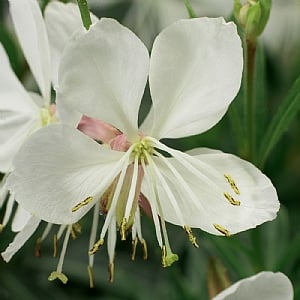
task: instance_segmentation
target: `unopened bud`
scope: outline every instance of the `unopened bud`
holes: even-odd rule
[[[243,28],[244,32],[246,38],[251,39],[258,37],[263,31],[268,21],[271,7],[271,0],[248,0],[243,6],[240,2],[240,0],[234,0],[234,11],[235,17],[240,26]]]

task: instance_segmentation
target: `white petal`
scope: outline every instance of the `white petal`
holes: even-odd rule
[[[72,108],[65,102],[60,99],[59,95],[57,95],[56,100],[56,109],[59,120],[62,124],[65,124],[70,126],[76,128],[82,117],[82,114]]]
[[[47,33],[41,11],[37,0],[9,0],[10,4],[10,11],[17,35],[25,56],[32,72],[37,82],[46,104],[49,104],[50,100],[51,76],[50,57]]]
[[[51,125],[38,131],[30,137],[20,150],[15,160],[15,168],[11,175],[7,178],[7,185],[13,192],[17,201],[28,211],[32,214],[50,223],[67,224],[71,224],[77,222],[92,206],[96,202],[107,187],[119,172],[122,166],[124,153],[110,150],[97,143],[77,130],[63,125]],[[93,197],[93,201],[74,212],[71,209],[88,197]]]
[[[83,29],[83,27],[79,9],[77,4],[69,3],[65,4],[60,2],[54,1],[56,2],[51,2],[46,6],[44,14],[45,16],[45,22],[48,34],[50,47],[51,57],[52,81],[55,87],[58,85],[58,72],[60,60],[64,49],[66,44],[74,32],[79,29]],[[99,19],[91,13],[91,18],[93,23]]]
[[[9,221],[12,214],[13,208],[15,202],[14,197],[10,194],[6,203],[5,212],[1,226],[2,227],[6,226],[8,222]]]
[[[62,99],[68,103],[73,108],[86,115],[113,125],[125,133],[130,136],[136,136],[138,114],[140,102],[143,94],[147,78],[149,61],[147,49],[142,43],[133,33],[113,19],[102,18],[99,22],[92,26],[86,34],[78,36],[71,41],[66,48],[62,58],[59,73],[59,88],[58,92]]]
[[[30,219],[31,218],[31,214],[25,210],[19,205],[18,206],[12,222],[12,231],[14,232],[18,232],[22,230],[26,225]]]
[[[185,164],[185,166],[176,159],[172,158],[168,158],[168,162],[173,166],[184,180],[185,183],[179,181],[169,167],[168,168],[161,158],[154,158],[155,162],[164,176],[176,198],[180,211],[183,216],[185,223],[191,227],[199,228],[213,234],[218,235],[222,233],[216,229],[215,225],[220,226],[230,232],[227,233],[232,234],[252,228],[264,222],[274,219],[279,208],[279,203],[277,197],[276,191],[270,180],[253,165],[233,155],[224,153],[217,151],[205,149],[202,154],[192,157],[187,156],[181,159]],[[182,225],[174,206],[168,201],[169,197],[166,192],[162,184],[159,184],[159,198],[166,221],[176,224]],[[227,193],[236,201],[240,201],[240,205],[232,205],[223,193]],[[240,194],[236,193],[226,177],[228,174],[235,183]]]
[[[23,246],[26,241],[30,238],[37,228],[40,222],[40,221],[37,217],[32,216],[29,221],[26,225],[23,230],[16,235],[12,243],[9,244],[5,251],[1,253],[1,255],[6,262],[9,262],[10,260],[17,251]]]
[[[219,121],[226,111],[229,105],[239,90],[241,80],[243,63],[241,43],[234,23],[225,23],[223,18],[197,18],[199,19],[181,20],[166,28],[156,39],[153,46],[150,63],[150,73],[149,77],[154,113],[154,129],[149,135],[159,138],[175,138],[197,134],[207,130]]]
[[[261,272],[256,275],[249,277],[239,281],[216,296],[212,300],[235,300],[233,299],[252,300],[254,299],[259,300],[293,300],[293,288],[291,283],[287,276],[279,272],[275,273],[271,272]]]
[[[1,68],[0,77],[0,139],[1,143],[0,148],[0,172],[6,173],[11,170],[12,161],[20,146],[38,120],[39,116],[39,110],[12,70],[7,56],[1,44],[0,45],[0,70]]]

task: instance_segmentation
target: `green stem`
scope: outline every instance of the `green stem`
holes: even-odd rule
[[[246,140],[247,138],[246,146],[247,144],[246,151],[246,156],[250,161],[255,162],[256,158],[256,137],[255,114],[256,114],[255,109],[256,105],[255,100],[255,88],[254,83],[255,67],[256,45],[256,39],[246,39],[245,44],[246,44],[245,57],[245,78],[244,82],[245,86],[245,103],[244,103],[246,123]]]
[[[84,27],[85,27],[87,31],[92,23],[90,15],[90,13],[87,2],[86,0],[77,0],[81,16],[81,17]]]
[[[192,5],[191,5],[189,0],[184,0],[185,5],[188,12],[190,18],[196,18],[197,16],[192,7]]]

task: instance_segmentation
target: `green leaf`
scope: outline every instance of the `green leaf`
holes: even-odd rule
[[[229,238],[222,237],[209,235],[205,235],[207,244],[206,242],[205,248],[207,248],[209,254],[212,255],[212,254],[216,255],[221,259],[225,266],[239,278],[243,278],[249,276],[250,273],[253,272],[252,266],[250,264],[249,257],[255,255],[244,243],[244,242],[237,237],[233,236]],[[242,234],[239,235],[241,238]]]
[[[282,205],[276,219],[270,222],[267,222],[256,229],[259,230],[261,234],[261,250],[263,257],[263,268],[266,270],[273,270],[277,271],[277,265],[279,261],[281,261],[284,255],[288,250],[290,243],[290,239],[289,235],[290,231],[289,216],[287,209]],[[280,239],[277,238],[280,237]],[[276,251],[273,250],[276,249]]]
[[[265,52],[262,43],[258,43],[257,46],[256,51],[255,74],[255,103],[256,107],[255,112],[255,127],[256,141],[255,145],[261,145],[266,126],[267,114],[266,91],[265,93],[266,82],[265,73],[266,75],[265,65],[266,67],[265,60]],[[258,146],[256,146],[255,151],[255,157],[257,157]]]
[[[273,118],[268,128],[263,140],[259,153],[259,167],[263,167],[270,153],[274,147],[278,142],[283,134],[288,128],[297,114],[300,109],[300,75],[291,88],[287,96],[282,103],[279,108],[277,112]]]
[[[243,99],[243,92],[241,88],[238,94],[235,99],[229,107],[228,111],[228,115],[234,139],[240,156],[244,157],[245,147],[245,126],[243,126],[243,108],[241,104]]]
[[[275,271],[276,270],[280,270],[289,271],[294,267],[296,266],[296,263],[298,259],[299,261],[300,243],[300,234],[298,234],[298,236],[294,238],[294,240],[289,242],[286,248],[287,248],[285,252],[285,253],[282,254],[281,259],[277,262]]]

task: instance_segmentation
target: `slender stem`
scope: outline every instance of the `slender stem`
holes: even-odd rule
[[[85,27],[87,31],[92,23],[89,10],[88,5],[86,0],[77,0],[81,16],[81,17],[84,27]]]
[[[253,162],[255,161],[256,157],[256,135],[255,116],[256,112],[255,109],[256,105],[255,100],[255,87],[254,83],[255,69],[256,44],[256,39],[246,39],[245,44],[246,44],[245,57],[245,78],[244,82],[245,86],[245,103],[244,103],[246,123],[246,136],[247,140],[246,145],[247,145],[246,154],[247,158]]]
[[[188,12],[190,18],[196,18],[197,16],[192,7],[192,5],[191,5],[189,0],[184,0],[185,5]]]

